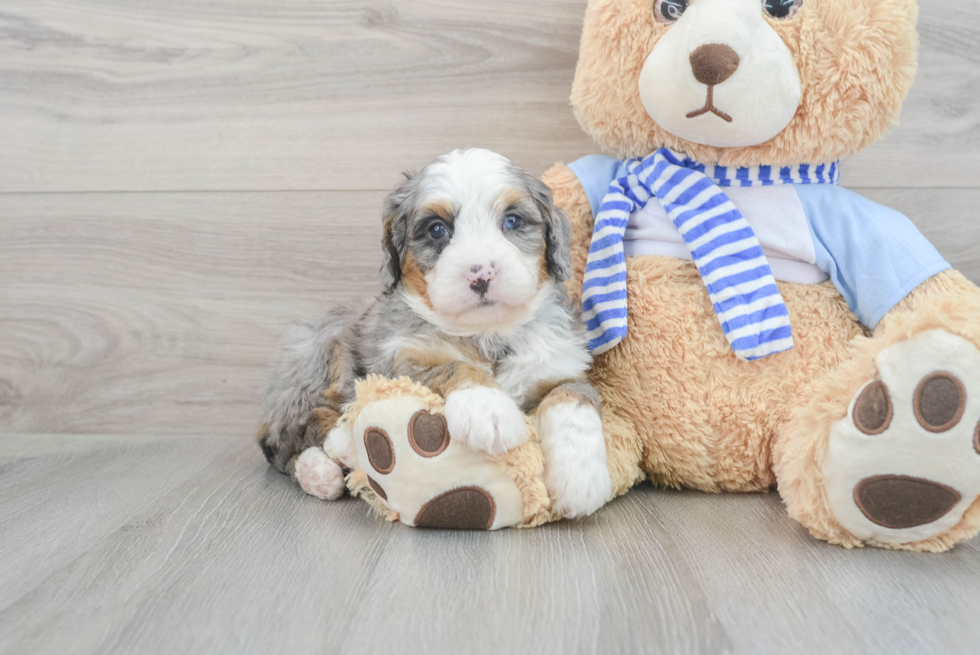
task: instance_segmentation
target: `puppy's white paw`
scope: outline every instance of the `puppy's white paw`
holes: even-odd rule
[[[605,504],[611,498],[611,482],[607,464],[607,456],[601,418],[592,406],[587,404],[560,404],[548,409],[539,417],[541,437],[545,458],[545,483],[555,503],[553,509],[564,517],[572,519],[590,515]]]
[[[324,442],[323,449],[329,458],[337,462],[344,468],[350,470],[354,468],[356,463],[355,459],[350,435],[346,427],[342,425],[338,425],[329,432]]]
[[[502,454],[524,443],[528,437],[524,417],[514,400],[504,392],[498,389],[487,387],[472,387],[450,393],[447,398],[445,414],[449,431],[453,438],[466,444],[473,450],[484,451],[492,455]]]
[[[295,477],[304,491],[309,494],[323,500],[336,500],[344,493],[345,485],[343,472],[339,465],[328,457],[322,449],[315,447],[311,447],[302,452],[297,459],[295,466]]]

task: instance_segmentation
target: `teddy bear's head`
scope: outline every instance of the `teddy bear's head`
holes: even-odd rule
[[[845,157],[877,140],[896,121],[915,74],[918,42],[915,27],[918,10],[915,0],[589,0],[572,100],[580,125],[600,143],[624,157],[643,157],[663,146],[685,152],[698,161],[741,166],[828,162]]]

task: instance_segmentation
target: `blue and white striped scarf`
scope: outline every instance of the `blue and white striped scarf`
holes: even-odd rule
[[[768,166],[732,169],[720,166],[706,166],[663,147],[648,158],[625,161],[626,175],[612,182],[597,215],[584,278],[582,305],[591,350],[597,355],[608,350],[623,340],[627,333],[626,267],[623,240],[630,216],[656,197],[679,232],[698,268],[724,332],[737,357],[750,361],[793,348],[793,338],[787,309],[755,233],[721,187],[739,186],[744,187],[784,184],[837,184],[840,175],[837,163],[776,168]]]

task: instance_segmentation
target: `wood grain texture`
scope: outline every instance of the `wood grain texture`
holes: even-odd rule
[[[199,0],[4,0],[0,5],[0,652],[21,653],[536,653],[973,653],[980,642],[980,541],[941,556],[837,549],[813,540],[788,517],[776,496],[712,496],[638,488],[585,521],[491,534],[432,532],[384,524],[359,501],[319,502],[267,467],[252,439],[266,367],[287,324],[335,304],[377,292],[381,201],[403,169],[418,167],[453,147],[480,146],[498,150],[533,172],[597,151],[575,122],[568,103],[585,0]],[[923,1],[921,71],[897,131],[844,165],[844,184],[909,215],[955,266],[980,283],[980,6],[973,0]]]
[[[0,196],[0,398],[0,430],[27,432],[249,434],[255,430],[266,369],[287,326],[299,317],[317,317],[333,305],[379,292],[381,192],[344,193],[168,194],[87,194],[52,196]]]
[[[0,431],[61,433],[166,434],[250,433],[255,429],[267,366],[286,327],[298,317],[316,317],[333,305],[377,292],[380,260],[380,208],[384,192],[272,193],[0,195],[0,405]],[[975,227],[980,190],[855,189],[910,216],[946,257],[975,282],[980,282],[980,235]]]
[[[304,653],[521,653],[548,654],[636,652],[691,653],[973,653],[980,631],[972,617],[980,601],[980,551],[974,541],[943,555],[843,550],[813,540],[785,514],[776,495],[709,495],[640,487],[588,519],[524,531],[508,530],[490,534],[431,531],[383,523],[355,499],[328,503],[305,496],[290,480],[269,470],[254,444],[242,439],[105,438],[92,436],[61,453],[32,434],[36,448],[0,446],[11,458],[4,465],[24,479],[35,474],[66,480],[102,479],[100,495],[79,492],[70,509],[35,508],[37,516],[74,515],[62,538],[74,541],[71,552],[30,578],[0,604],[0,651],[31,653]],[[30,555],[57,531],[56,521],[29,539],[0,538],[0,562]],[[140,481],[151,461],[164,473],[181,471],[166,488],[151,490]],[[0,524],[27,511],[18,496],[0,493]],[[144,504],[110,511],[102,499],[135,496]],[[198,442],[200,457],[189,469],[187,455],[175,444]],[[143,469],[122,474],[136,457]]]
[[[458,147],[481,146],[497,150],[537,174],[555,161],[569,161],[597,150],[575,121],[568,102],[586,0],[488,0],[265,1],[215,0],[163,4],[152,0],[95,0],[48,2],[5,0],[0,17],[0,192],[87,191],[386,189],[396,182],[398,170],[423,165],[435,156]],[[899,129],[846,165],[845,182],[856,186],[971,187],[980,173],[980,6],[973,0],[944,0],[942,11],[923,9],[921,70]]]
[[[107,534],[119,530],[125,532],[137,527],[128,522],[158,499],[207,466],[221,450],[241,443],[241,437],[194,439],[183,437],[144,437],[137,435],[105,437],[33,434],[29,435],[4,435],[0,441],[0,539],[0,610],[5,608],[93,546]]]

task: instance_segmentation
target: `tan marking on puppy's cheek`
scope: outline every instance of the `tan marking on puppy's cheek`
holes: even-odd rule
[[[404,287],[409,293],[422,299],[424,303],[429,309],[434,309],[428,294],[428,283],[417,262],[413,254],[409,252],[406,257],[406,261],[402,268],[402,280]]]
[[[538,288],[541,288],[552,279],[548,269],[547,252],[547,243],[546,241],[542,243],[541,250],[539,254],[539,265]]]

